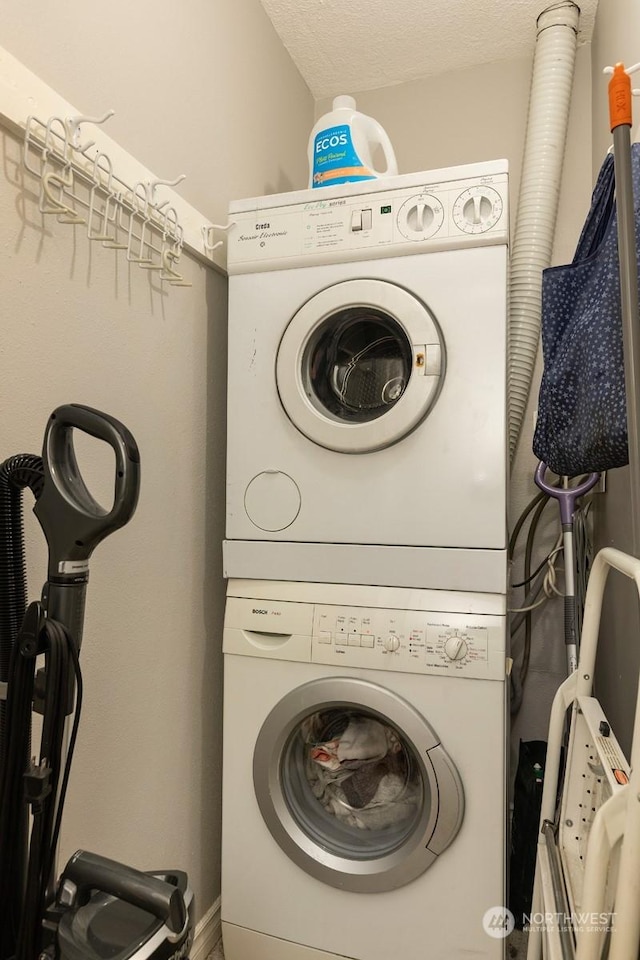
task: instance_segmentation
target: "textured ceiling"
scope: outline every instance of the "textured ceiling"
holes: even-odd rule
[[[542,11],[555,4],[544,0],[260,0],[282,41],[316,99],[378,88],[489,62],[514,59],[530,55],[535,41],[536,19]],[[590,42],[598,0],[577,0],[581,9],[579,43]]]

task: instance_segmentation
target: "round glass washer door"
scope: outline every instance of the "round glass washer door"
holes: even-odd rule
[[[361,892],[388,891],[405,885],[426,871],[453,840],[461,825],[464,807],[463,788],[458,773],[430,725],[412,706],[395,694],[371,682],[340,677],[313,681],[293,690],[274,707],[263,724],[254,749],[253,774],[256,799],[268,830],[289,858],[311,876],[339,889]]]
[[[312,441],[331,450],[347,453],[363,453],[384,448],[400,440],[414,429],[426,415],[438,396],[444,373],[444,345],[436,320],[422,302],[403,288],[386,281],[371,279],[356,279],[335,284],[316,294],[302,306],[290,321],[280,342],[276,363],[276,378],[279,395],[285,411],[295,426]]]

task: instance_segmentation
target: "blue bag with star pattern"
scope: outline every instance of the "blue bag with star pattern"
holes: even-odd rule
[[[591,207],[580,237],[572,264],[544,269],[542,284],[542,342],[544,366],[539,393],[537,421],[533,441],[533,451],[555,474],[572,476],[620,467],[628,463],[627,425],[615,194],[614,157],[607,155],[593,192]],[[639,212],[640,182],[640,144],[632,144],[632,169],[635,204],[636,248],[640,248]]]

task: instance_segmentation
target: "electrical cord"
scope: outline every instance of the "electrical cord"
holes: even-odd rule
[[[53,872],[63,810],[80,719],[82,700],[82,680],[77,652],[73,639],[62,624],[44,618],[40,604],[34,602],[28,609],[12,653],[8,687],[7,712],[7,755],[0,782],[0,897],[10,893],[11,913],[2,912],[2,960],[34,960],[41,952],[42,923],[48,886]],[[30,740],[37,657],[43,653],[45,657],[45,681],[43,715],[39,763],[29,762],[25,770],[25,748]],[[16,890],[16,872],[24,855],[23,830],[16,831],[15,825],[26,820],[28,804],[31,808],[32,820],[25,884]],[[65,732],[70,699],[75,684],[75,704],[73,725],[62,771]]]
[[[517,713],[521,705],[524,684],[527,678],[531,653],[532,631],[531,614],[554,596],[563,597],[563,592],[557,587],[557,559],[563,551],[561,534],[549,553],[532,573],[531,560],[535,536],[545,504],[550,498],[542,490],[527,505],[518,519],[509,541],[509,557],[512,561],[518,538],[529,515],[533,514],[529,527],[524,556],[524,576],[520,582],[512,584],[512,588],[530,587],[519,607],[510,607],[510,612],[517,614],[511,621],[510,635],[512,642],[523,626],[526,626],[519,671],[511,670],[511,712]],[[575,511],[573,521],[574,558],[569,559],[575,566],[576,634],[578,638],[581,632],[588,576],[593,557],[588,520],[592,500],[590,496]],[[539,599],[541,592],[545,595]]]
[[[523,611],[511,626],[510,635],[512,642],[521,626],[525,625],[525,632],[520,669],[516,669],[515,662],[510,674],[510,711],[513,716],[518,713],[522,705],[524,688],[529,665],[532,632],[531,623],[531,610],[525,608],[531,606],[543,588],[546,573],[541,571],[537,576],[537,581],[525,598],[523,605]],[[535,580],[536,574],[531,575],[531,558],[533,547],[533,542],[541,516],[549,500],[549,496],[541,491],[527,505],[515,525],[509,544],[509,556],[512,561],[519,535],[529,514],[533,514],[529,527],[525,548],[524,565],[524,583]]]
[[[509,608],[509,613],[516,613],[516,615],[511,621],[510,634],[512,639],[516,636],[525,621],[527,613],[534,605],[536,599],[544,588],[545,580],[547,576],[547,571],[543,570],[537,576],[523,600],[521,608]]]
[[[72,639],[67,633],[68,641],[68,649],[70,654],[74,672],[76,688],[74,718],[68,746],[64,772],[58,795],[58,802],[50,849],[50,860],[47,866],[45,880],[47,884],[51,877],[55,861],[55,854],[58,844],[63,811],[70,775],[71,766],[76,743],[81,715],[83,695],[83,683],[79,660],[78,652]],[[42,893],[46,893],[46,883]]]
[[[531,563],[534,541],[540,519],[550,498],[546,497],[540,501],[534,510],[527,536],[524,561],[524,574],[526,580],[530,575]],[[525,614],[525,638],[519,676],[521,688],[523,688],[527,677],[530,659],[532,635],[532,627],[531,610]]]
[[[554,596],[564,597],[564,594],[556,587],[557,575],[556,558],[563,553],[562,536],[560,536],[554,547],[528,580],[514,586],[522,586],[534,579],[546,567],[544,575],[541,579],[536,592],[537,595],[542,591],[544,595],[542,599],[529,603],[526,599],[522,606],[515,608],[510,608],[511,613],[524,613],[536,609]]]
[[[41,636],[46,658],[46,689],[39,766],[32,765],[25,778],[27,798],[31,804],[33,817],[26,888],[16,952],[15,960],[32,960],[41,953],[42,919],[45,911],[47,890],[53,871],[64,803],[80,718],[82,695],[82,681],[78,657],[73,640],[63,624],[45,619]],[[77,687],[73,725],[61,779],[62,756],[70,693],[74,689],[73,682]]]
[[[510,559],[513,559],[518,538],[521,530],[527,518],[533,509],[543,500],[548,501],[550,497],[544,491],[540,491],[526,506],[515,524],[514,529],[510,537],[508,549]]]
[[[561,536],[552,549],[547,555],[539,564],[535,571],[526,579],[523,580],[518,583],[511,584],[512,589],[513,589],[525,586],[532,581],[545,566],[555,568],[555,557],[557,554],[562,552],[562,539]],[[561,544],[558,550],[558,542]]]
[[[13,956],[21,918],[24,870],[23,864],[26,846],[27,826],[27,813],[23,792],[23,777],[26,759],[29,754],[31,727],[31,716],[35,676],[34,661],[28,660],[21,655],[16,642],[11,655],[5,723],[7,736],[4,762],[0,770],[0,901],[2,908],[0,919],[0,955],[3,959]]]
[[[527,534],[524,557],[524,575],[522,581],[512,587],[532,585],[520,607],[509,610],[518,614],[511,624],[510,636],[512,641],[524,624],[525,632],[519,670],[511,669],[511,713],[516,714],[522,705],[523,691],[528,673],[531,652],[532,636],[532,611],[543,605],[556,591],[555,584],[555,564],[557,553],[557,541],[553,548],[532,574],[531,569],[534,543],[540,521],[545,508],[551,498],[546,492],[540,491],[525,507],[515,525],[509,541],[509,559],[512,561],[520,534],[528,517],[532,514]],[[538,603],[537,598],[544,589],[545,595]]]

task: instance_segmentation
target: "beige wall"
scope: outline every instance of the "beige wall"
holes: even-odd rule
[[[375,117],[389,134],[402,173],[505,157],[509,161],[512,229],[515,223],[533,58],[514,61],[495,63],[356,95],[357,109]],[[589,205],[591,187],[591,68],[589,47],[578,49],[552,263],[570,261]],[[556,600],[535,616],[535,636],[523,708],[514,724],[514,743],[520,739],[546,739],[551,698],[565,671],[562,600]],[[511,474],[510,524],[511,528],[525,505],[538,491],[532,479],[537,461],[531,450],[533,426],[541,369],[540,361],[534,374],[529,404]],[[539,557],[543,557],[557,535],[557,511],[549,505],[542,520],[538,542]],[[330,99],[316,103],[316,118],[331,107]],[[516,577],[522,570],[520,550],[513,570]],[[511,598],[518,604],[523,594],[521,590]],[[521,630],[516,648],[518,653],[523,634]],[[532,23],[532,56],[535,27]]]
[[[113,0],[105,7],[69,0],[57,7],[46,0],[36,0],[27,7],[3,3],[1,45],[85,115],[97,117],[114,108],[115,112],[104,130],[158,176],[169,180],[184,172],[188,176],[177,191],[205,216],[216,222],[225,221],[228,199],[303,188],[307,181],[306,143],[313,120],[313,98],[274,31],[259,0],[183,0],[179,3]]]
[[[0,460],[21,451],[39,453],[48,414],[61,402],[82,402],[108,411],[130,427],[142,451],[142,492],[133,521],[98,547],[92,561],[82,659],[85,681],[85,705],[64,827],[62,858],[81,845],[141,868],[180,867],[189,871],[201,917],[219,895],[221,750],[221,630],[224,596],[220,551],[224,513],[226,325],[226,280],[183,254],[179,269],[194,286],[161,290],[154,275],[126,262],[123,255],[89,243],[83,229],[45,220],[37,211],[37,184],[22,176],[19,143],[2,133],[0,284],[3,335],[0,339]],[[256,0],[164,4],[118,0],[98,8],[73,0],[57,6],[37,0],[28,8],[4,5],[2,46],[80,110],[93,117],[114,108],[109,135],[160,177],[188,176],[178,191],[207,218],[224,220],[229,199],[306,185],[306,139],[313,120],[313,99]],[[37,598],[46,574],[43,537],[28,512],[30,597]],[[87,469],[97,475],[98,454],[87,450]]]
[[[636,590],[632,583],[619,575],[611,574],[604,600],[596,679],[596,691],[624,749],[629,752],[635,706],[638,674],[640,667],[640,620]],[[595,180],[608,147],[612,141],[609,125],[607,89],[608,78],[602,75],[602,69],[621,61],[630,66],[640,60],[640,7],[636,0],[600,0],[592,48],[593,72],[593,176]],[[600,499],[596,516],[596,546],[612,545],[626,552],[634,552],[629,521],[630,501],[630,470],[626,467],[607,472],[607,494]],[[637,121],[639,115],[638,98],[634,98],[634,113]],[[632,79],[632,85],[637,87],[637,79]]]

